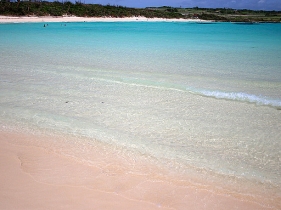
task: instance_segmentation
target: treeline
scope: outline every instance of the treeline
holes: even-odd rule
[[[124,17],[143,16],[149,18],[157,17],[158,18],[184,18],[184,16],[176,10],[154,10],[147,8],[143,9],[129,8],[121,6],[116,6],[108,5],[104,6],[99,4],[83,4],[78,2],[74,3],[70,2],[66,2],[62,3],[57,1],[53,2],[45,2],[47,1],[39,2],[21,2],[23,1],[15,2],[10,2],[1,0],[0,5],[0,15],[21,16],[57,16],[70,15],[82,17]]]
[[[269,15],[277,15],[281,14],[281,11],[277,11],[273,10],[274,11],[260,10],[256,10],[242,9],[224,8],[204,8],[194,7],[192,8],[181,8],[182,10],[189,9],[193,10],[194,11],[202,11],[212,13],[229,14],[233,14],[250,15],[258,15],[262,13]]]

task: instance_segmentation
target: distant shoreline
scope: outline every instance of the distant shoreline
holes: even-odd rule
[[[195,7],[191,8],[173,7],[166,6],[158,7],[133,8],[115,5],[88,4],[84,4],[80,2],[73,3],[69,2],[57,2],[59,1],[49,2],[45,1],[39,2],[23,1],[15,2],[5,1],[1,3],[0,11],[0,15],[5,16],[32,17],[69,17],[67,18],[75,17],[79,17],[83,18],[87,17],[100,18],[118,18],[113,20],[115,21],[121,17],[123,22],[125,19],[130,18],[129,22],[136,17],[153,19],[153,21],[161,19],[163,22],[166,18],[172,21],[191,21],[204,20],[220,22],[257,22],[266,23],[270,22],[279,23],[281,22],[281,11],[275,11],[251,10],[243,9],[221,8],[203,8]]]
[[[17,16],[0,16],[0,23],[30,23],[35,22],[33,23],[40,22],[210,22],[212,21],[208,21],[199,19],[173,19],[157,18],[135,17],[116,18],[108,17],[88,17],[66,16],[62,16],[58,17],[54,16],[45,16],[41,17],[35,16],[25,16],[21,17]]]

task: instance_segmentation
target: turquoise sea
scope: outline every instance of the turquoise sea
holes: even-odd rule
[[[259,197],[268,196],[260,204],[275,208],[280,208],[281,187],[281,24],[190,23],[186,22],[86,22],[84,23],[44,23],[34,23],[0,24],[0,121],[2,128],[57,133],[77,136],[77,147],[82,143],[79,137],[96,140],[128,154],[138,154],[155,164],[169,168],[170,172],[186,175],[210,183],[220,183],[217,188],[223,188],[238,194],[244,194]],[[272,204],[279,200],[279,205]]]

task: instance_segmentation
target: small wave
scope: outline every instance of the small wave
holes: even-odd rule
[[[213,91],[205,90],[202,90],[198,91],[194,91],[204,96],[213,97],[219,99],[223,99],[240,101],[245,102],[254,103],[258,105],[262,105],[271,106],[279,108],[281,108],[281,100],[275,99],[268,99],[264,97],[251,94],[249,94],[241,92],[231,92]]]
[[[202,96],[211,97],[218,99],[232,100],[237,101],[252,103],[256,104],[257,105],[269,106],[277,108],[279,110],[281,110],[281,99],[272,99],[261,95],[259,96],[242,92],[230,92],[218,91],[199,89],[192,87],[188,87],[181,85],[176,85],[172,83],[162,82],[157,82],[153,80],[149,80],[145,79],[122,77],[123,78],[117,77],[118,78],[98,77],[100,78],[95,77],[95,79],[104,80],[104,81],[122,83],[132,85],[137,85],[149,87],[169,89],[179,91],[186,91],[190,93],[197,94]]]

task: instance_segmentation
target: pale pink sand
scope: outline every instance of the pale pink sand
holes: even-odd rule
[[[103,192],[96,189],[95,186],[84,186],[91,173],[96,174],[96,168],[88,167],[71,160],[54,154],[43,149],[30,146],[20,146],[7,143],[7,134],[5,138],[1,137],[0,148],[0,201],[0,209],[79,209],[159,209],[156,205],[146,202],[129,199],[114,193]],[[40,181],[37,179],[40,174]],[[36,173],[35,177],[32,173]],[[82,180],[75,180],[79,178]]]
[[[167,176],[169,172],[155,167],[140,159],[131,157],[113,152],[107,152],[105,148],[99,145],[95,148],[89,149],[90,145],[85,142],[81,145],[70,139],[19,133],[0,129],[0,209],[26,209],[30,210],[35,209],[124,209],[183,209],[187,210],[210,209],[248,209],[269,209],[254,203],[228,196],[212,193],[208,190],[192,186],[186,181]]]

